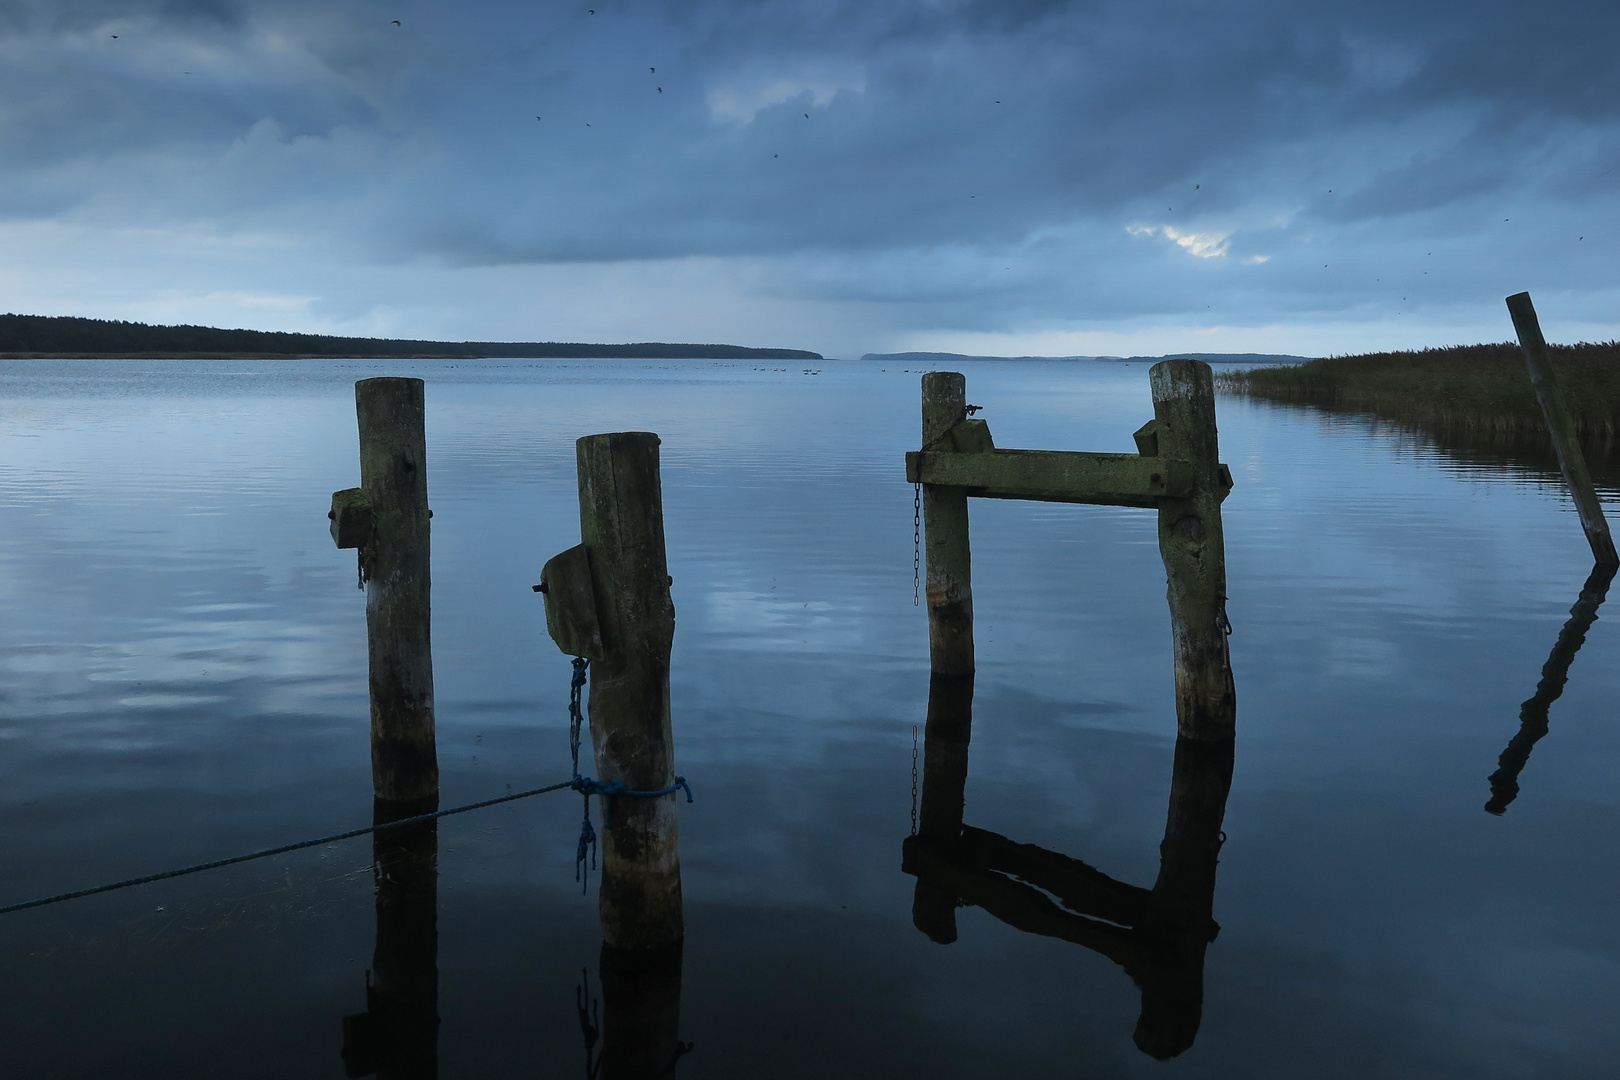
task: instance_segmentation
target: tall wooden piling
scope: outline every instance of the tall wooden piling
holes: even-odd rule
[[[356,382],[355,391],[360,440],[361,494],[370,514],[370,535],[361,548],[366,576],[373,783],[376,799],[388,803],[437,804],[438,784],[430,629],[430,512],[428,508],[423,380],[413,378],[381,377]],[[339,514],[338,498],[334,497],[334,514]],[[341,519],[334,517],[334,535]]]
[[[1596,562],[1601,566],[1618,566],[1620,560],[1578,440],[1574,424],[1549,359],[1547,347],[1529,293],[1525,292],[1505,298],[1525,358],[1533,388],[1549,429],[1558,461],[1577,508],[1581,523]]]
[[[658,436],[645,431],[584,436],[576,443],[582,542],[587,551],[602,654],[592,661],[588,712],[598,778],[604,782],[620,781],[633,790],[663,790],[675,782],[668,679],[674,624],[663,529]],[[684,931],[675,795],[655,797],[603,796],[601,919],[605,943],[612,948],[661,948],[682,939]]]
[[[968,493],[963,487],[923,484],[922,497],[931,669],[936,675],[970,675],[975,671],[968,502]],[[950,431],[968,417],[964,376],[955,372],[931,372],[922,376],[922,451],[931,452],[954,450]]]
[[[1161,498],[1158,502],[1160,547],[1167,574],[1172,626],[1178,733],[1190,739],[1231,739],[1235,730],[1235,691],[1227,644],[1226,581],[1221,505],[1231,483],[1219,461],[1212,372],[1205,362],[1185,359],[1162,361],[1149,369],[1155,416],[1150,437],[1138,432],[1139,440],[1156,436],[1158,456],[1188,463],[1195,481],[1189,496]]]

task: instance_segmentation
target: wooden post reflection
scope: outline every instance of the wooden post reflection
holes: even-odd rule
[[[1616,566],[1601,564],[1595,565],[1557,638],[1532,698],[1522,704],[1519,716],[1521,727],[1500,756],[1497,770],[1488,778],[1492,794],[1484,808],[1488,812],[1500,816],[1519,793],[1518,777],[1527,762],[1535,743],[1549,731],[1549,708],[1562,693],[1567,681],[1569,669],[1588,632],[1597,619],[1597,614],[1616,573]]]
[[[962,834],[972,714],[974,675],[931,674],[924,747],[924,776],[918,821],[918,836],[926,842],[947,846],[955,845]],[[919,876],[914,890],[913,919],[915,927],[937,943],[948,944],[957,940],[955,912],[959,899],[949,890]]]
[[[1225,837],[1221,828],[1233,770],[1234,744],[1231,740],[1213,742],[1177,737],[1165,836],[1160,847],[1161,869],[1150,894],[1145,918],[1136,926],[1140,960],[1131,974],[1142,990],[1142,1010],[1135,1033],[1135,1044],[1144,1052],[1162,1061],[1191,1048],[1201,1022],[1204,952],[1219,931],[1212,914],[1219,852]]]
[[[937,943],[948,944],[957,940],[956,907],[976,906],[1017,930],[1066,940],[1102,954],[1123,967],[1141,989],[1143,1004],[1134,1039],[1140,1050],[1160,1060],[1175,1056],[1192,1046],[1202,1020],[1204,951],[1219,931],[1212,914],[1223,818],[1233,770],[1234,740],[1177,738],[1159,875],[1151,891],[1119,881],[1077,859],[963,824],[973,688],[972,679],[935,676],[931,681],[918,833],[904,841],[902,869],[916,877],[913,924]]]
[[[623,949],[604,944],[600,956],[600,978],[602,990],[601,1053],[593,1074],[603,1080],[652,1080],[674,1076],[676,1061],[693,1047],[679,1040],[683,945],[679,942],[657,949]]]
[[[433,1080],[438,1074],[437,951],[437,821],[430,821],[373,834],[374,872],[376,895],[376,943],[367,985],[367,1012],[344,1018],[343,1056],[348,1078],[375,1074],[382,1080]],[[421,809],[377,801],[373,820],[378,824],[408,816]]]

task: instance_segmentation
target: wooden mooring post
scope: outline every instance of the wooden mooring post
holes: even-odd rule
[[[366,589],[373,785],[379,803],[406,804],[418,811],[437,807],[438,783],[430,629],[430,511],[428,507],[423,380],[383,376],[355,383],[360,449],[361,487],[334,492],[329,519],[337,547],[359,549],[360,579]]]
[[[675,783],[669,688],[674,619],[664,540],[658,436],[645,431],[586,436],[576,443],[582,544],[549,560],[541,574],[549,632],[565,654],[590,659],[589,722],[598,780],[607,783],[619,782],[632,791],[663,791]],[[619,949],[657,949],[681,940],[684,932],[675,794],[654,796],[603,795],[601,914],[605,945]]]
[[[1580,446],[1575,427],[1551,364],[1547,348],[1529,293],[1524,292],[1505,298],[1524,355],[1534,391],[1550,432],[1557,459],[1576,506],[1582,526],[1598,566],[1620,566],[1620,560]]]
[[[1217,740],[1233,738],[1236,706],[1227,642],[1225,558],[1220,506],[1232,486],[1229,469],[1219,463],[1212,373],[1202,361],[1179,359],[1156,363],[1149,373],[1156,417],[1135,433],[1137,455],[1004,449],[995,447],[986,422],[969,418],[964,376],[949,371],[924,374],[922,384],[923,446],[906,456],[907,480],[921,484],[925,519],[931,669],[935,675],[970,675],[974,669],[967,498],[981,497],[1157,508],[1161,553],[1166,568],[1174,650],[1178,731],[1184,738]]]

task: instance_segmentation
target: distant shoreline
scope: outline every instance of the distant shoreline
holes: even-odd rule
[[[952,363],[962,361],[1063,361],[1148,363],[1181,358],[1201,360],[1213,364],[1300,364],[1316,358],[1284,354],[1183,352],[1152,356],[1076,355],[1068,356],[994,356],[930,352],[902,352],[885,354],[869,353],[862,356],[863,361],[895,363]]]
[[[288,361],[317,360],[589,360],[609,359],[630,360],[815,360],[824,362],[824,358],[814,354],[762,355],[770,349],[744,356],[728,355],[653,355],[635,352],[605,355],[584,355],[564,353],[538,355],[500,352],[451,354],[447,353],[343,354],[328,352],[297,353],[209,352],[180,353],[176,352],[118,352],[93,354],[76,352],[0,352],[0,361],[17,360],[76,360],[99,361],[140,360],[284,360]]]
[[[610,344],[567,342],[539,342],[441,341],[333,336],[180,325],[172,326],[82,318],[0,314],[0,359],[482,359],[654,359],[823,360],[820,354],[805,350],[761,348],[721,344],[649,342]]]

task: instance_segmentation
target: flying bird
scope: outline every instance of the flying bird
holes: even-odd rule
[[[396,26],[400,26],[401,24],[400,20],[392,20],[392,24]]]
[[[657,87],[657,92],[661,94],[662,93],[662,89],[661,87]]]
[[[1195,184],[1195,190],[1197,190],[1201,188],[1201,184]]]
[[[805,119],[809,120],[809,115],[807,114],[803,114]]]
[[[109,36],[114,39],[115,39],[119,36],[115,34]]]
[[[655,73],[656,69],[655,67],[649,67],[649,72],[651,73]]]
[[[595,9],[588,9],[588,14],[593,15],[593,17],[596,12],[595,13]]]
[[[542,120],[542,117],[537,115],[535,118],[538,121]]]

